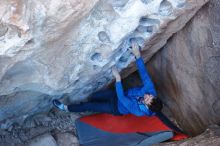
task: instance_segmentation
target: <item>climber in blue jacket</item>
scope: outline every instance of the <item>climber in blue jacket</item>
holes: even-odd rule
[[[74,112],[79,112],[90,111],[95,112],[108,113],[116,115],[133,114],[137,116],[150,116],[154,115],[162,109],[162,103],[157,96],[154,86],[145,67],[143,59],[141,57],[138,44],[134,40],[132,43],[132,52],[135,56],[138,69],[143,85],[144,86],[140,87],[132,88],[124,92],[123,87],[121,82],[121,78],[119,73],[115,67],[112,68],[112,72],[116,80],[115,87],[117,91],[108,90],[100,91],[93,94],[89,97],[89,101],[78,104],[74,104],[66,105],[57,100],[53,100],[54,106],[61,110],[65,111]]]

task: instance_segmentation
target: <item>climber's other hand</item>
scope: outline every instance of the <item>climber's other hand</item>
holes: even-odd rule
[[[112,73],[113,75],[116,79],[116,81],[121,81],[121,77],[116,67],[114,65],[112,68]]]
[[[132,53],[136,56],[134,57],[139,58],[141,56],[138,43],[136,41],[132,41],[131,43],[132,47]]]

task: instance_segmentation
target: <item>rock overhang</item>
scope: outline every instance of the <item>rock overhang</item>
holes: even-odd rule
[[[28,1],[24,0],[19,2],[11,0],[3,2],[1,6],[1,22],[0,61],[0,80],[0,87],[1,95],[17,95],[14,93],[27,91],[50,95],[48,98],[56,98],[60,95],[67,94],[71,95],[70,100],[80,100],[86,97],[92,92],[101,88],[111,82],[113,78],[111,74],[111,66],[116,65],[119,70],[126,68],[134,59],[128,49],[130,46],[129,40],[135,37],[143,48],[145,62],[162,47],[170,36],[182,28],[193,16],[200,7],[205,4],[209,0],[203,0],[199,1],[193,0],[121,0],[117,1],[113,0],[104,0],[82,1],[74,0],[65,2],[60,0],[55,2],[47,1]],[[46,100],[45,106],[50,104],[50,100]],[[13,98],[10,96],[4,96],[4,98]],[[13,110],[12,106],[7,108]],[[41,100],[39,104],[45,101]]]

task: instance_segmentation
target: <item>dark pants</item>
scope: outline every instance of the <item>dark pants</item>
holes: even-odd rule
[[[89,101],[88,102],[84,102],[79,104],[74,104],[68,105],[68,110],[71,112],[82,112],[89,111],[94,112],[107,113],[117,115],[121,115],[118,110],[118,103],[117,94],[112,90],[102,90],[104,91],[100,91],[93,94],[89,97]]]

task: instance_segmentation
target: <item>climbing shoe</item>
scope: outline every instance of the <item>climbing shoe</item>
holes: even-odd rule
[[[53,105],[60,110],[65,111],[67,112],[68,110],[67,111],[67,106],[59,101],[60,100],[53,100]]]

